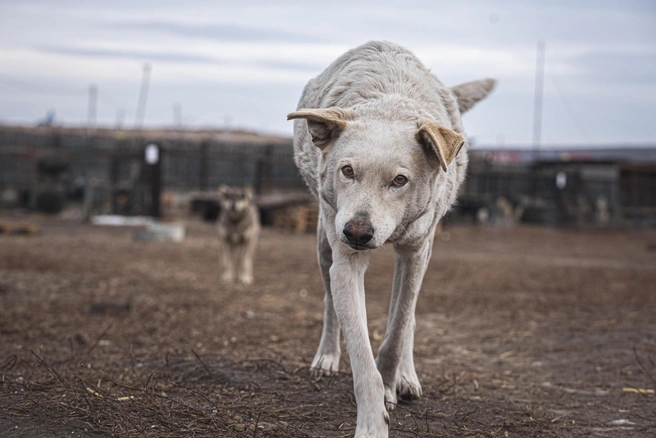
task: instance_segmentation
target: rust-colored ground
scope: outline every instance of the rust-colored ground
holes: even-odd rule
[[[313,381],[307,370],[320,336],[323,292],[316,263],[314,236],[283,234],[266,228],[256,258],[256,282],[252,287],[220,285],[217,244],[213,226],[191,221],[185,243],[132,243],[131,230],[102,228],[42,219],[40,236],[0,236],[0,435],[4,437],[115,436],[280,437],[353,436],[355,407],[347,358],[338,376]],[[609,437],[656,436],[656,396],[639,390],[656,389],[656,237],[651,233],[582,233],[535,228],[500,230],[456,227],[439,236],[419,302],[415,356],[424,395],[419,401],[400,405],[391,417],[391,437],[464,436],[530,437],[535,436],[596,436]],[[367,297],[371,338],[376,349],[383,336],[391,287],[393,249],[387,247],[375,253],[367,277]],[[130,303],[130,308],[98,308],[97,302]]]

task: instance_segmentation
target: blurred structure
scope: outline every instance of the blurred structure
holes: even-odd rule
[[[450,220],[466,220],[490,223],[494,225],[511,225],[518,222],[534,223],[555,226],[604,227],[656,225],[656,147],[648,148],[617,147],[619,148],[593,149],[542,150],[538,154],[530,150],[470,150],[470,168],[467,179],[461,190],[459,204]]]
[[[55,120],[55,111],[51,109],[47,111],[46,116],[41,120],[37,122],[37,127],[44,126],[52,126]]]
[[[0,207],[20,207],[34,210],[59,211],[62,198],[82,205],[82,216],[88,218],[90,214],[107,213],[131,215],[159,212],[158,199],[165,214],[176,207],[199,214],[210,220],[216,219],[218,212],[216,189],[222,184],[236,186],[252,185],[265,224],[277,224],[282,229],[312,229],[314,207],[297,209],[299,205],[312,201],[294,163],[291,139],[243,132],[159,130],[139,131],[97,129],[92,133],[85,129],[50,127],[27,128],[0,127]],[[608,228],[656,225],[656,146],[640,148],[627,147],[559,150],[542,148],[537,155],[531,148],[512,150],[474,149],[470,151],[469,175],[461,189],[458,205],[446,220],[508,227],[522,222],[554,226]],[[157,166],[146,164],[145,150],[150,143],[159,146]],[[158,167],[160,192],[154,185],[154,168]]]
[[[239,186],[250,185],[261,195],[278,195],[291,192],[306,193],[305,187],[297,172],[292,153],[291,139],[240,132],[195,131],[191,132],[169,131],[118,131],[97,129],[91,134],[86,129],[0,127],[0,192],[4,193],[0,200],[0,206],[32,208],[43,184],[39,163],[56,161],[66,172],[59,172],[49,184],[65,195],[68,200],[79,201],[94,213],[135,214],[149,214],[157,209],[153,200],[149,198],[153,184],[154,166],[146,163],[146,145],[153,144],[159,145],[159,173],[165,207],[177,202],[189,203],[192,197],[208,200],[220,184]]]

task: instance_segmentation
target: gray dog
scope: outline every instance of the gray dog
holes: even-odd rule
[[[218,220],[218,228],[221,250],[221,257],[223,268],[222,280],[229,283],[235,280],[235,268],[237,268],[237,279],[244,284],[251,284],[253,280],[253,259],[261,227],[258,210],[253,201],[253,190],[249,187],[244,188],[221,186],[219,190],[219,198],[221,210]]]
[[[308,186],[321,205],[318,232],[318,260],[325,287],[324,327],[319,347],[312,364],[312,371],[319,376],[338,371],[340,356],[340,325],[343,331],[352,367],[357,408],[356,437],[387,437],[389,420],[386,408],[393,409],[399,396],[404,399],[417,399],[422,393],[414,365],[413,352],[416,301],[431,254],[436,225],[455,201],[457,189],[465,177],[467,162],[467,143],[460,116],[493,89],[495,81],[488,79],[447,88],[408,50],[388,42],[371,42],[345,53],[305,86],[297,111],[288,115],[288,119],[297,119],[294,124],[295,160]],[[393,243],[396,253],[393,288],[386,334],[376,360],[369,342],[365,304],[364,274],[368,264],[370,252],[386,243]]]

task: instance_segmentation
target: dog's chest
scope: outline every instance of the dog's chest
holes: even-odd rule
[[[246,212],[243,216],[236,218],[231,218],[226,215],[221,218],[219,227],[222,238],[224,241],[231,245],[243,245],[247,243],[251,237],[253,227],[255,226],[251,216]]]
[[[236,231],[232,231],[234,232],[229,233],[227,237],[229,242],[234,245],[240,245],[245,243],[246,239],[244,234],[240,232]]]

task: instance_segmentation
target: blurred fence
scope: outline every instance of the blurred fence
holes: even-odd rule
[[[159,180],[164,193],[212,192],[222,184],[238,186],[251,185],[258,194],[308,192],[294,163],[291,139],[276,137],[263,137],[245,133],[154,131],[140,132],[100,130],[90,133],[83,129],[0,127],[0,204],[5,204],[6,192],[18,193],[13,204],[34,207],[35,194],[54,189],[82,201],[91,186],[96,193],[92,200],[96,210],[123,212],[147,211],[147,195],[153,170],[144,165],[144,148],[152,142],[160,147]],[[557,226],[614,226],[630,224],[656,225],[656,148],[604,150],[601,159],[593,153],[545,156],[531,162],[521,159],[503,164],[490,159],[490,152],[471,151],[468,176],[460,192],[458,204],[450,220],[513,224],[521,221]]]
[[[656,216],[656,164],[651,165],[625,165],[620,168],[619,183],[619,193],[622,211],[627,218],[636,221],[653,221]]]
[[[492,166],[473,155],[467,179],[461,190],[456,215],[480,222],[494,221],[507,223],[522,222],[537,223],[555,226],[604,227],[637,224],[656,225],[656,167],[652,164],[632,164],[619,161],[595,160],[570,161],[546,160],[523,165]]]
[[[33,130],[0,128],[0,187],[28,187],[38,180],[38,160],[55,157],[69,164],[68,174],[78,178],[94,178],[102,184],[109,184],[127,181],[139,170],[134,168],[142,161],[145,145],[152,143],[158,144],[162,152],[162,184],[169,190],[207,190],[215,188],[222,184],[235,185],[252,185],[259,191],[302,188],[303,184],[294,163],[291,141],[256,142],[238,140],[196,139],[177,138],[173,135],[159,136],[146,134],[129,136],[119,134],[105,135],[85,135],[82,130],[63,132],[57,130],[37,132]]]
[[[259,194],[277,192],[302,191],[306,189],[294,163],[291,140],[272,137],[258,137],[251,134],[229,133],[226,139],[216,138],[218,133],[186,133],[145,131],[141,133],[104,131],[89,134],[83,129],[40,128],[36,129],[0,127],[0,190],[6,199],[6,193],[17,193],[8,198],[16,198],[14,204],[32,207],[36,194],[53,189],[70,197],[79,192],[79,201],[91,184],[96,192],[94,203],[105,203],[105,209],[116,212],[117,198],[130,197],[133,203],[143,203],[145,188],[152,173],[144,163],[144,151],[147,144],[159,145],[160,155],[159,176],[162,188],[168,192],[213,191],[221,185],[245,186],[250,184]]]

